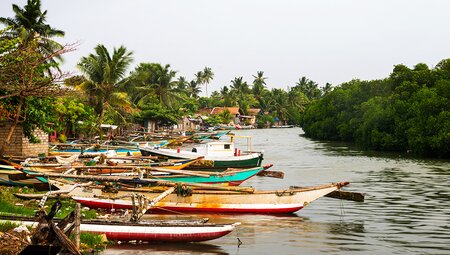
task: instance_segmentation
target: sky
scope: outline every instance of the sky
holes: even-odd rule
[[[62,70],[78,74],[76,66],[81,57],[93,53],[96,45],[103,44],[112,52],[113,48],[123,46],[134,53],[134,60],[130,72],[141,62],[168,64],[181,75],[191,80],[196,72],[207,66],[214,72],[214,79],[208,87],[209,92],[230,84],[235,77],[242,76],[250,84],[257,71],[264,71],[268,88],[290,88],[303,76],[323,86],[328,82],[335,85],[354,79],[370,80],[388,77],[394,65],[403,64],[412,67],[418,63],[425,63],[433,68],[441,59],[450,58],[450,1],[424,0],[310,0],[157,0],[41,0],[43,10],[47,10],[47,22],[53,27],[67,32],[65,37],[55,39],[61,43],[80,43],[76,51],[64,55]],[[13,17],[12,3],[24,7],[27,1],[0,0],[0,17]]]

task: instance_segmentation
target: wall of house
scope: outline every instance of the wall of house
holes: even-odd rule
[[[35,130],[34,134],[41,142],[36,144],[28,142],[28,138],[25,137],[21,126],[17,126],[11,138],[10,144],[5,146],[4,155],[23,156],[36,156],[43,153],[47,155],[49,147],[48,134],[43,131],[39,129]],[[0,147],[4,146],[11,125],[8,123],[0,123]]]

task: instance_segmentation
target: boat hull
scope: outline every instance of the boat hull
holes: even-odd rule
[[[192,223],[171,223],[170,221],[158,223],[134,223],[112,222],[89,221],[81,223],[80,228],[81,232],[100,234],[105,234],[108,240],[123,241],[132,241],[136,240],[146,242],[199,242],[213,240],[224,236],[232,232],[239,223],[229,224]],[[33,218],[19,217],[1,217],[0,222],[12,222],[36,227],[37,223]]]
[[[243,170],[233,172],[228,174],[225,171],[221,174],[210,175],[209,177],[193,176],[184,176],[176,177],[178,176],[159,177],[159,179],[164,180],[176,182],[202,183],[205,184],[226,184],[230,186],[237,186],[246,180],[252,177],[265,170],[263,166],[254,168]],[[184,174],[181,170],[179,174]]]
[[[233,225],[195,226],[148,226],[126,225],[128,226],[81,224],[81,231],[85,232],[101,234],[105,234],[109,240],[124,241],[131,241],[136,240],[148,242],[199,242],[217,239],[232,232],[235,226]]]
[[[234,168],[242,168],[257,167],[261,166],[263,159],[263,153],[252,153],[248,155],[228,157],[211,157],[205,156],[205,158],[194,163],[188,166],[186,169],[210,169],[215,168],[219,169]],[[156,156],[171,159],[182,159],[197,158],[200,154],[188,153],[178,153],[174,150],[162,149],[152,149],[140,147],[141,153],[144,156]]]

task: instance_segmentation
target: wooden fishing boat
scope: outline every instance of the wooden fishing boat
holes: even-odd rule
[[[10,165],[6,165],[0,164],[0,185],[6,186],[33,187],[38,190],[48,190],[49,186],[46,178],[42,177],[30,177],[25,173],[23,171],[19,171],[16,167]]]
[[[241,152],[235,148],[233,142],[210,142],[193,148],[189,151],[178,149],[173,149],[155,148],[144,146],[140,146],[139,148],[143,156],[153,156],[164,157],[174,159],[183,159],[196,158],[200,156],[204,156],[204,159],[189,166],[190,169],[199,168],[203,169],[206,168],[222,168],[222,169],[231,167],[235,168],[256,167],[261,165],[263,158],[263,152]]]
[[[191,189],[177,189],[177,193],[166,194],[165,198],[157,203],[149,210],[153,213],[160,212],[215,213],[261,213],[272,214],[293,213],[303,208],[315,200],[340,189],[340,188],[349,184],[348,182],[341,182],[317,186],[297,188],[290,188],[282,190],[255,191],[244,188],[235,191],[231,190],[216,190],[196,189],[195,187]],[[146,199],[153,200],[167,189],[163,187],[135,188],[120,188],[111,193],[99,186],[90,188],[89,191],[81,188],[76,188],[69,193],[73,199],[85,206],[92,208],[115,209],[132,209],[132,203],[130,200],[123,198],[127,193],[133,192],[145,195]],[[67,189],[73,186],[59,183],[54,185],[61,189]]]
[[[201,242],[216,239],[231,233],[241,223],[225,224],[214,224],[201,222],[179,221],[143,221],[136,223],[127,223],[116,221],[82,220],[80,227],[81,232],[101,234],[105,234],[108,240],[125,241],[132,241],[134,240],[148,242]],[[0,216],[0,221],[3,222],[7,221],[30,226],[37,225],[36,219],[28,217],[4,217]]]
[[[265,165],[267,166],[244,169],[230,169],[226,171],[222,172],[203,172],[199,173],[192,171],[183,170],[176,174],[165,176],[157,176],[158,179],[175,182],[205,183],[206,184],[222,184],[232,186],[237,186],[252,177],[265,170],[270,168],[273,165]]]

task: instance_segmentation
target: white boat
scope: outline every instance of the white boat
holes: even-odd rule
[[[215,142],[210,142],[194,147],[190,151],[178,149],[173,149],[157,148],[146,146],[139,146],[142,156],[156,156],[174,159],[193,159],[202,156],[205,158],[197,164],[190,165],[190,168],[217,168],[240,167],[260,167],[263,159],[263,152],[254,152],[248,151],[242,152],[234,146],[234,142],[228,142],[219,141]]]

